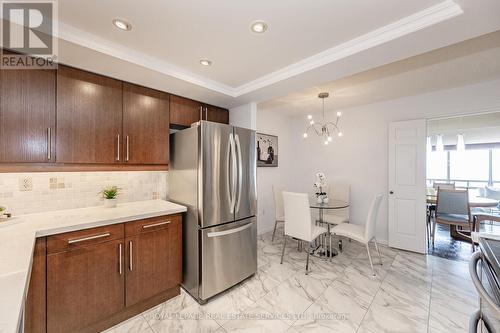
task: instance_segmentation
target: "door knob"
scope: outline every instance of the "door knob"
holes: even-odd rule
[[[395,193],[392,191],[389,192],[391,195]]]

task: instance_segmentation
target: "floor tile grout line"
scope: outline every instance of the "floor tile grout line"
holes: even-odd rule
[[[142,318],[146,321],[146,323],[150,329],[153,333],[157,333],[156,332],[151,325],[147,319],[144,315],[144,312],[140,314]]]
[[[427,333],[429,333],[430,329],[430,318],[432,302],[432,296],[434,277],[434,266],[435,262],[432,258],[428,258],[431,259],[431,283],[429,297],[429,301],[427,327]],[[426,256],[430,257],[429,255]]]
[[[370,304],[367,309],[356,330],[356,332],[358,332],[362,325],[364,320],[372,305],[376,297],[379,293],[381,289],[383,283],[387,277],[389,273],[388,271],[387,273],[381,281],[377,290],[370,303]],[[397,253],[388,269],[389,270],[391,269],[396,259],[396,258],[401,254]]]

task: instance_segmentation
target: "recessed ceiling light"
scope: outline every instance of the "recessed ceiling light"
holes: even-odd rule
[[[256,33],[263,33],[267,30],[268,26],[264,21],[256,21],[251,24],[251,30]]]
[[[132,25],[129,23],[125,21],[118,19],[114,19],[113,22],[114,25],[118,28],[125,31],[129,31],[132,29]]]
[[[205,59],[201,59],[200,62],[201,65],[206,66],[211,66],[212,64],[213,63],[209,60]]]

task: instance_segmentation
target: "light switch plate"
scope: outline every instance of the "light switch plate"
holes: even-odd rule
[[[19,179],[19,191],[23,191],[24,192],[33,190],[33,181],[32,177],[23,177]]]

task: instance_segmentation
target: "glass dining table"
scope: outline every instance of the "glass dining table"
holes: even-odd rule
[[[330,222],[324,219],[324,210],[333,211],[350,207],[348,202],[336,199],[331,199],[326,203],[318,203],[315,198],[310,200],[310,209],[318,209],[318,218],[316,221],[318,225],[322,226],[326,223],[327,232],[321,236],[319,242],[312,250],[311,254],[316,255],[322,257],[327,257],[332,258],[338,254],[337,250],[333,249],[331,242],[330,234],[331,226],[336,224]],[[342,248],[342,240],[339,240],[339,247]],[[330,241],[327,245],[327,236]]]

